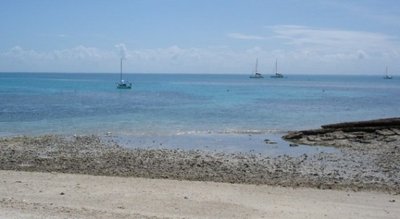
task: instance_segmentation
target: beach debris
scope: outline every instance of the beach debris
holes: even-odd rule
[[[63,192],[61,192],[60,195],[65,195],[65,193]]]
[[[396,201],[393,199],[388,201],[394,203]]]

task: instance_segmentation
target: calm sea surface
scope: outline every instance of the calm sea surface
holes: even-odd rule
[[[398,76],[391,80],[385,80],[380,76],[327,76],[291,75],[283,79],[249,79],[247,75],[207,75],[175,74],[125,74],[125,78],[133,82],[133,90],[117,90],[115,84],[120,76],[116,74],[78,74],[0,73],[0,136],[55,134],[94,134],[103,135],[109,133],[120,138],[127,145],[153,147],[178,147],[192,149],[201,149],[205,148],[241,151],[265,151],[265,147],[269,147],[268,151],[281,150],[280,145],[287,144],[279,139],[280,135],[289,130],[316,128],[323,124],[355,120],[360,120],[399,116],[400,108],[400,81]],[[268,146],[262,141],[266,138],[277,141],[277,146]],[[299,147],[296,151],[308,150],[307,147]]]

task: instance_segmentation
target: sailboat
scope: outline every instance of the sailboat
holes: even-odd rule
[[[283,74],[279,73],[278,72],[278,67],[277,60],[276,58],[275,65],[275,74],[270,77],[273,78],[283,78],[284,77]]]
[[[249,77],[252,78],[257,79],[264,78],[261,73],[258,72],[258,59],[257,57],[256,62],[254,74]]]
[[[388,68],[386,65],[386,69],[384,79],[392,79],[392,76],[389,76],[388,73]]]
[[[128,81],[123,80],[122,77],[122,64],[123,58],[121,58],[120,61],[120,82],[117,83],[117,88],[120,89],[131,89],[132,85],[133,84]]]

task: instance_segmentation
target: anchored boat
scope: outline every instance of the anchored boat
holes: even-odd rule
[[[279,73],[278,72],[278,65],[277,60],[276,58],[275,65],[275,75],[272,75],[271,78],[284,78],[283,74]]]
[[[121,58],[120,61],[120,82],[117,83],[117,88],[120,89],[131,89],[132,85],[132,83],[128,81],[123,80],[122,77],[122,66],[123,58]]]
[[[256,60],[255,71],[254,69],[254,74],[249,77],[251,78],[257,79],[264,78],[261,73],[258,72],[258,57]]]
[[[392,79],[392,76],[389,76],[388,73],[388,67],[386,66],[385,74],[384,79]]]

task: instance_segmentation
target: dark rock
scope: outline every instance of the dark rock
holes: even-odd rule
[[[289,139],[287,140],[292,139],[299,139],[303,137],[303,133],[301,132],[290,132],[282,137],[285,139]]]
[[[347,128],[366,127],[374,127],[375,129],[378,127],[395,127],[399,126],[400,128],[400,118],[385,118],[387,119],[382,119],[363,121],[349,122],[339,123],[326,125],[320,126],[324,129],[340,129]]]

